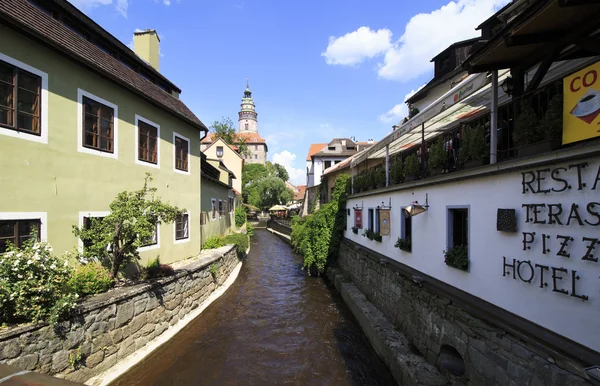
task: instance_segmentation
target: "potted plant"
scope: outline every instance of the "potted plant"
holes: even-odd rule
[[[377,242],[382,242],[382,235],[378,232],[374,232],[373,235],[373,240],[375,240]]]
[[[351,228],[353,233],[356,234],[358,234],[358,228],[354,226]]]
[[[554,150],[560,147],[562,141],[563,119],[563,103],[561,94],[557,94],[551,98],[548,104],[546,112],[539,123],[539,130],[544,133],[547,140],[541,144],[539,151],[549,151]]]
[[[445,259],[445,263],[449,266],[462,270],[467,271],[469,266],[468,247],[460,245],[448,249],[448,251],[444,251]]]
[[[395,247],[407,252],[411,252],[411,240],[409,239],[404,239],[399,237],[394,245]]]
[[[420,167],[418,159],[416,154],[408,155],[404,161],[404,166],[405,180],[410,181],[419,178],[420,174]]]
[[[487,163],[488,159],[489,150],[486,144],[483,126],[479,125],[475,127],[466,127],[464,138],[461,142],[461,146],[459,152],[459,160],[463,166],[463,168],[470,168],[483,165]]]
[[[439,175],[447,168],[448,154],[444,148],[444,139],[440,136],[436,141],[432,143],[429,149],[428,162],[428,169],[431,176]]]
[[[371,229],[366,229],[363,233],[362,235],[370,240],[373,240],[375,237],[375,232]]]
[[[393,183],[392,182],[396,184],[401,183],[404,179],[403,165],[400,159],[397,160],[397,161],[392,164],[390,172],[390,183]]]
[[[374,174],[375,176],[375,181],[378,188],[381,188],[386,186],[386,173],[385,168],[384,166],[375,170]]]
[[[360,193],[362,189],[362,181],[363,177],[360,175],[358,175],[354,177],[353,182],[354,193]]]

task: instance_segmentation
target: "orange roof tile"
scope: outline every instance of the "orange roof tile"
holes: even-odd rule
[[[321,143],[322,144],[311,144],[310,147],[306,160],[309,161],[311,161],[311,157],[318,152],[328,145],[329,144],[325,144]]]
[[[297,187],[298,191],[295,195],[294,198],[295,200],[299,200],[304,198],[307,185],[298,185]]]

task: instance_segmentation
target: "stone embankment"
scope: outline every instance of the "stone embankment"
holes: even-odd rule
[[[128,287],[120,288],[89,298],[81,304],[74,317],[55,326],[44,324],[19,326],[0,333],[0,362],[23,369],[49,374],[78,382],[84,382],[108,370],[135,352],[140,350],[178,327],[178,322],[202,306],[218,287],[234,272],[239,271],[239,262],[234,245],[203,251],[201,255],[176,271],[175,275]],[[215,276],[210,273],[210,267],[213,263],[219,267]],[[96,379],[94,383],[102,383],[102,379]]]

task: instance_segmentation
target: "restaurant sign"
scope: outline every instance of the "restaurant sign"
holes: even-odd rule
[[[564,96],[563,109],[563,136],[562,143],[567,144],[595,137],[600,136],[600,61],[564,78],[563,83]]]

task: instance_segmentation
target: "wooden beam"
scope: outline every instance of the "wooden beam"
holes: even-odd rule
[[[539,85],[548,71],[554,61],[557,57],[561,50],[556,49],[552,54],[544,58],[537,70],[533,78],[526,88],[526,93],[530,92],[536,89]]]
[[[505,43],[507,47],[519,46],[544,43],[554,42],[565,36],[568,32],[561,30],[556,31],[552,31],[537,33],[518,35],[508,35],[504,36]]]
[[[598,54],[600,54],[600,39],[588,37],[584,37],[586,38],[582,38],[575,40],[574,44],[579,47],[591,52]]]
[[[600,1],[596,0],[558,0],[558,6],[561,7],[569,7],[585,5],[596,5],[600,4]]]

